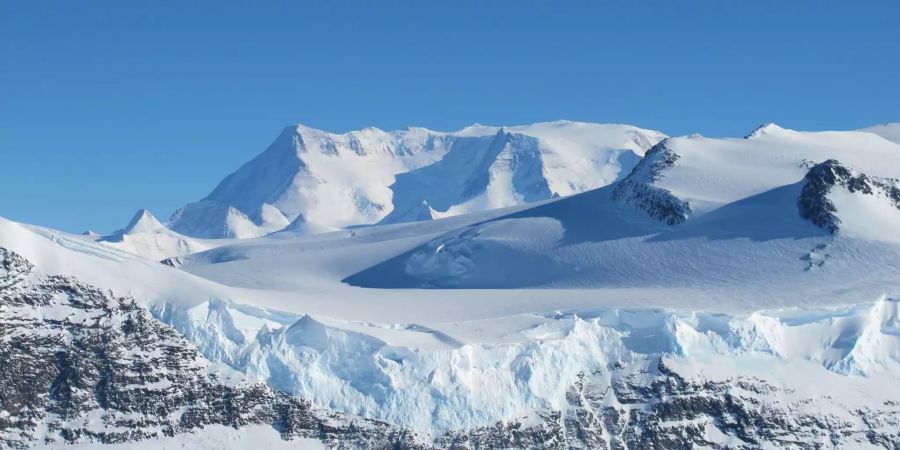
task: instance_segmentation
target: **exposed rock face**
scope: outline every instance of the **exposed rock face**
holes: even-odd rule
[[[892,449],[900,448],[900,404],[891,401],[848,409],[825,394],[815,398],[798,397],[788,389],[747,375],[714,382],[685,377],[659,354],[579,375],[567,391],[563,408],[545,408],[524,419],[501,421],[490,427],[447,432],[429,439],[405,428],[318,409],[306,401],[245,380],[242,375],[207,361],[185,337],[157,320],[131,298],[117,298],[65,276],[42,277],[25,258],[0,248],[0,389],[0,447],[24,448],[38,442],[127,442],[183,433],[214,423],[238,428],[251,424],[269,424],[286,439],[302,437],[319,439],[337,449],[485,449],[508,448],[538,449],[735,448],[836,448],[866,445]]]
[[[626,178],[617,183],[612,195],[614,199],[633,206],[638,209],[642,210],[652,217],[669,225],[674,225],[682,223],[687,219],[691,212],[691,208],[688,202],[680,199],[667,190],[653,185],[653,183],[661,178],[665,170],[674,166],[679,158],[678,154],[668,147],[667,140],[663,140],[648,151],[644,157]]]
[[[800,215],[820,227],[828,230],[832,233],[838,232],[842,221],[837,215],[837,210],[833,202],[827,197],[835,186],[843,187],[851,193],[882,196],[900,211],[900,189],[896,180],[891,180],[859,174],[834,159],[830,160],[814,165],[808,172],[804,178],[804,184],[798,204]]]
[[[648,361],[643,370],[621,366],[583,376],[567,391],[565,410],[543,413],[526,421],[503,423],[462,433],[449,433],[438,442],[451,448],[633,449],[710,448],[797,448],[808,449],[871,446],[892,449],[900,448],[900,406],[887,401],[880,410],[860,409],[833,413],[827,397],[796,402],[781,400],[789,392],[755,378],[743,377],[724,382],[697,382],[686,379],[667,367],[664,360],[656,358]],[[823,406],[822,410],[803,408],[809,403]]]
[[[159,262],[163,264],[175,268],[179,268],[185,263],[185,258],[180,256],[176,256],[172,257],[166,258]]]
[[[245,382],[222,366],[215,366],[198,354],[194,346],[176,331],[156,320],[132,299],[116,297],[67,277],[39,277],[27,260],[0,247],[0,368],[0,447],[26,447],[37,442],[126,442],[187,432],[213,423],[236,427],[252,424],[271,424],[284,438],[303,437],[317,438],[337,448],[417,448],[411,432],[379,422],[323,412],[312,407],[307,402],[273,391],[264,385]]]

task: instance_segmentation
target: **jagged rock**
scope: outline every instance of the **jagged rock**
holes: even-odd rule
[[[840,186],[852,193],[857,193],[865,195],[882,195],[900,211],[900,188],[895,180],[886,179],[859,174],[834,159],[830,159],[812,167],[806,174],[802,191],[798,203],[800,215],[817,226],[826,229],[832,233],[839,232],[841,222],[834,204],[827,196],[835,186]]]
[[[321,411],[305,401],[272,390],[265,385],[246,382],[223,366],[214,365],[200,355],[194,346],[176,331],[153,318],[147,310],[130,298],[116,297],[66,276],[39,277],[27,260],[0,247],[0,362],[0,441],[3,447],[24,448],[38,442],[126,442],[185,433],[214,423],[238,428],[250,424],[270,424],[286,439],[302,437],[319,439],[336,448],[422,448],[411,431],[381,422]]]
[[[179,268],[185,263],[185,258],[178,256],[166,258],[159,262],[163,264],[175,268]]]
[[[900,448],[900,404],[892,402],[845,409],[825,395],[814,398],[797,397],[788,389],[748,375],[713,381],[683,376],[667,362],[670,356],[653,354],[579,375],[567,390],[563,408],[542,408],[527,418],[500,421],[482,428],[449,431],[428,439],[407,428],[316,408],[306,401],[245,380],[241,374],[206,360],[184,336],[156,319],[132,298],[117,297],[68,277],[40,275],[27,260],[0,247],[0,387],[0,445],[6,448],[24,448],[39,442],[61,443],[82,442],[118,443],[172,436],[215,424],[239,428],[253,424],[269,424],[285,438],[316,438],[336,449],[494,449],[498,448],[549,449],[721,448],[725,441],[731,448],[805,448],[874,446],[890,449]]]
[[[843,415],[818,411],[801,410],[802,403],[769,399],[780,399],[788,392],[757,378],[742,377],[722,382],[688,380],[666,366],[664,359],[650,358],[642,369],[623,366],[580,376],[567,392],[564,410],[543,413],[524,424],[520,422],[499,423],[494,426],[447,434],[438,440],[439,445],[462,449],[519,448],[562,449],[633,449],[722,448],[720,436],[728,436],[728,448],[754,449],[761,448],[797,448],[804,449],[858,447],[863,445],[895,449],[900,448],[900,406],[885,404],[883,410],[862,409],[845,411]]]
[[[665,170],[674,166],[680,156],[667,146],[668,139],[663,141],[651,148],[627,177],[618,182],[612,193],[614,199],[633,206],[638,209],[645,211],[648,215],[669,225],[674,225],[682,223],[686,220],[691,212],[689,203],[678,198],[668,190],[654,186],[653,183],[661,178]]]

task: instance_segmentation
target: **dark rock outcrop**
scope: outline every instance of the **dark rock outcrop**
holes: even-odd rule
[[[664,140],[651,148],[628,176],[617,183],[612,193],[613,199],[633,206],[645,212],[653,218],[669,225],[675,225],[685,222],[692,211],[688,202],[680,199],[667,190],[652,184],[662,178],[664,172],[675,165],[679,157],[668,145],[668,140]]]
[[[36,275],[29,261],[0,247],[0,362],[0,448],[23,447],[45,441],[62,443],[82,440],[107,443],[125,442],[175,435],[216,423],[237,428],[251,424],[270,424],[286,439],[297,437],[315,438],[337,448],[420,448],[411,431],[379,422],[322,411],[301,400],[272,390],[264,385],[245,382],[239,374],[205,360],[184,336],[153,318],[148,311],[130,298],[117,297],[68,277]]]
[[[438,444],[451,448],[483,449],[502,448],[579,449],[636,449],[737,448],[744,449],[777,448],[817,449],[867,446],[900,449],[900,405],[884,404],[881,409],[864,409],[850,410],[839,416],[803,406],[816,403],[812,399],[788,401],[790,392],[759,379],[746,377],[720,382],[688,380],[668,368],[661,358],[647,360],[643,369],[622,366],[590,374],[584,374],[568,389],[564,410],[541,414],[526,421],[499,423],[493,426],[448,434],[439,439]]]
[[[827,196],[835,186],[843,187],[850,192],[865,195],[881,195],[896,208],[900,211],[900,189],[896,180],[885,179],[857,173],[833,158],[815,165],[809,170],[804,178],[804,184],[798,203],[800,215],[817,226],[826,229],[832,233],[839,232],[841,222],[834,204]]]
[[[65,443],[79,441],[110,443],[138,441],[189,432],[213,423],[238,428],[252,424],[269,424],[287,440],[299,437],[319,439],[332,448],[351,449],[538,449],[799,448],[806,449],[872,446],[900,450],[900,404],[888,402],[846,409],[831,401],[828,395],[808,399],[785,388],[748,375],[716,381],[684,377],[666,363],[668,356],[653,355],[627,364],[616,363],[606,369],[580,375],[567,391],[563,408],[538,410],[529,418],[501,421],[486,427],[448,432],[430,439],[395,425],[322,410],[303,400],[248,381],[225,366],[211,363],[180,333],[153,318],[147,310],[131,298],[117,297],[68,277],[39,275],[27,260],[0,247],[0,448],[24,448],[39,442]]]

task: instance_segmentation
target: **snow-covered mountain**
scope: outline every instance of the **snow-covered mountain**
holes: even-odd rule
[[[895,177],[900,173],[900,145],[873,134],[861,132],[796,132],[768,124],[744,139],[709,139],[696,136],[666,139],[652,148],[627,177],[613,185],[456,230],[346,279],[353,285],[377,287],[450,287],[489,288],[538,286],[567,287],[640,286],[679,286],[704,285],[760,301],[767,296],[787,296],[811,292],[810,281],[823,276],[816,289],[841,279],[850,285],[861,284],[851,276],[860,264],[877,266],[866,270],[865,289],[890,286],[897,272],[900,219],[900,191]],[[805,258],[826,258],[826,254],[833,256],[816,274],[806,273]],[[836,231],[843,238],[835,241],[828,235]],[[766,260],[766,264],[747,263]]]
[[[91,239],[109,246],[132,253],[156,261],[160,261],[172,257],[179,257],[203,251],[227,244],[228,240],[209,240],[193,238],[174,232],[161,223],[146,209],[140,209],[126,227],[109,235],[87,234],[86,238]]]
[[[390,205],[421,205],[416,223],[385,210],[373,227],[330,225],[305,212],[286,213],[276,200],[264,203],[257,218],[226,205],[256,227],[277,222],[263,237],[228,241],[215,248],[182,256],[178,270],[109,243],[0,219],[0,352],[16,369],[0,373],[0,418],[0,437],[6,445],[28,445],[44,437],[60,442],[126,441],[196,432],[200,425],[233,427],[231,433],[316,439],[336,448],[897,448],[900,437],[900,347],[900,144],[871,131],[801,132],[766,124],[744,138],[716,139],[693,136],[661,139],[631,163],[627,141],[608,138],[590,149],[552,142],[551,133],[599,135],[603,125],[552,123],[518,129],[466,129],[452,147],[419,151],[433,161],[389,176]],[[178,235],[141,213],[124,235]],[[564,193],[557,181],[601,178],[595,190],[581,184]],[[549,176],[554,157],[582,174]],[[462,213],[439,219],[443,192],[458,200],[445,211]],[[477,164],[453,155],[465,141]],[[576,155],[609,153],[592,167]],[[34,373],[39,383],[17,384],[21,371]]]
[[[666,136],[660,133],[623,125],[604,125],[562,121],[507,128],[476,125],[451,133],[416,128],[387,132],[373,128],[337,135],[300,125],[286,128],[267,150],[224,179],[206,199],[182,207],[170,220],[172,230],[200,238],[255,237],[281,229],[300,216],[309,229],[334,228],[375,223],[416,221],[519,204],[580,192],[608,184],[635,165],[645,150]]]

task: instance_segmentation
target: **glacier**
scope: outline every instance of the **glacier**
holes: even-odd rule
[[[364,441],[377,448],[639,448],[649,447],[746,448],[890,448],[900,441],[900,393],[888,388],[900,382],[900,239],[900,150],[889,125],[854,131],[804,132],[768,124],[741,138],[669,137],[628,126],[552,122],[518,127],[473,126],[451,134],[415,129],[387,132],[371,129],[340,135],[291,126],[264,154],[227,178],[209,198],[185,208],[166,225],[142,209],[125,228],[110,234],[81,236],[0,218],[0,248],[28,260],[34,271],[22,279],[11,256],[0,263],[0,326],[15,331],[0,344],[43,343],[44,328],[82,346],[71,351],[97,351],[88,323],[120,311],[143,318],[152,333],[132,338],[151,349],[171,341],[210,372],[240,381],[241,398],[260,412],[248,419],[212,401],[201,413],[210,427],[228,423],[264,438],[305,439],[311,437],[337,448],[356,448]],[[45,415],[41,423],[89,433],[67,438],[49,429],[40,431],[53,439],[87,445],[105,435],[99,419],[135,420],[126,412],[98,407],[87,394],[63,416]],[[123,370],[129,391],[168,398],[172,386],[141,378]],[[193,433],[199,446],[212,439],[173,412],[160,417],[144,410],[148,424],[182,423],[178,432]],[[189,375],[184,389],[215,393],[220,381]],[[160,440],[162,427],[146,425],[136,435]],[[0,428],[18,434],[8,418],[25,414],[0,413]],[[282,427],[291,414],[302,414],[299,428]],[[316,193],[320,207],[294,194]],[[30,356],[52,358],[52,344]],[[101,370],[85,376],[102,384]],[[117,319],[95,323],[117,328]],[[312,429],[329,430],[317,439]]]
[[[204,353],[282,391],[296,394],[321,406],[412,427],[432,434],[489,425],[497,421],[520,419],[536,411],[564,409],[567,389],[582,375],[613,367],[663,360],[689,378],[724,381],[741,376],[753,376],[773,384],[790,386],[797,396],[826,396],[838,404],[855,405],[861,393],[873,399],[900,401],[900,394],[879,391],[886,379],[895,384],[900,368],[900,300],[886,297],[845,309],[756,311],[742,316],[695,312],[683,313],[667,310],[612,309],[507,317],[494,320],[517,323],[521,329],[506,335],[501,343],[460,343],[418,324],[390,324],[343,328],[338,322],[330,326],[307,315],[275,328],[267,317],[254,316],[256,335],[238,332],[241,322],[249,325],[245,310],[216,301],[184,311],[162,310],[156,315],[193,340]],[[440,342],[420,348],[394,345],[362,331],[368,327],[388,327],[392,332],[424,336],[410,339]],[[478,327],[492,327],[492,321],[483,321]]]

